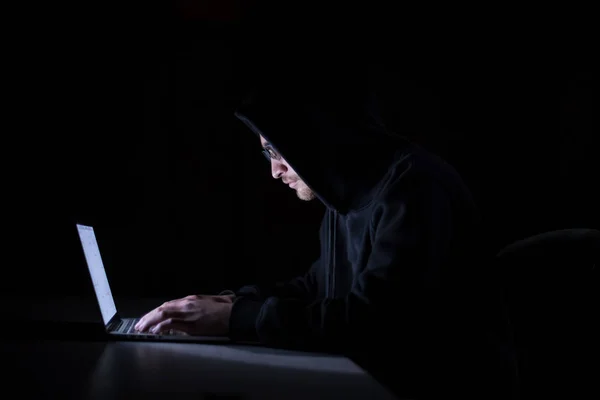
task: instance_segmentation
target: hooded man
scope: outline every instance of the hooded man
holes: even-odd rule
[[[142,331],[162,332],[171,329],[199,335],[227,335],[235,341],[252,341],[271,346],[341,353],[350,357],[399,395],[414,398],[432,398],[457,396],[473,398],[513,398],[516,372],[509,327],[500,296],[491,274],[491,263],[479,254],[479,216],[469,191],[455,170],[445,162],[404,138],[390,134],[381,122],[368,91],[342,83],[297,82],[290,85],[265,86],[248,98],[234,113],[258,138],[271,164],[272,175],[294,190],[302,201],[319,200],[327,207],[320,229],[321,254],[304,276],[271,288],[246,286],[234,293],[215,296],[191,296],[166,303],[145,316],[136,327]]]

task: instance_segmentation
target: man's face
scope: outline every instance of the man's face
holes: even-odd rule
[[[271,146],[262,136],[260,136],[261,144],[264,149],[272,156],[270,158],[272,175],[274,179],[282,179],[283,183],[288,184],[290,188],[296,190],[297,196],[302,200],[308,201],[312,200],[316,197],[314,193],[299,177],[296,173],[282,157],[278,155],[276,151]]]

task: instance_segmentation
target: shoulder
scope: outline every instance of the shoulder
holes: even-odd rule
[[[385,209],[395,209],[408,211],[417,209],[425,211],[425,209],[438,211],[443,210],[455,213],[477,214],[476,207],[470,190],[456,169],[440,157],[414,143],[398,151],[386,176],[382,181],[379,192],[373,205],[375,214],[380,214]]]

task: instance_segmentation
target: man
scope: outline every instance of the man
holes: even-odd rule
[[[235,113],[258,137],[271,165],[272,175],[294,190],[301,200],[320,199],[327,208],[320,230],[321,255],[304,276],[271,288],[245,287],[234,294],[214,296],[192,296],[166,303],[142,318],[137,329],[158,332],[173,329],[200,335],[229,335],[233,340],[261,342],[265,345],[343,353],[348,355],[401,396],[420,398],[457,395],[474,398],[511,398],[515,375],[513,355],[507,321],[489,273],[489,265],[478,255],[479,217],[468,190],[454,169],[419,146],[387,132],[366,92],[331,83],[321,86],[308,84],[265,88],[248,99]]]

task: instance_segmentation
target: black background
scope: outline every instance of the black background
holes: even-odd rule
[[[12,68],[5,78],[11,88],[4,133],[6,234],[8,238],[2,292],[11,295],[89,295],[91,288],[74,223],[94,225],[114,294],[179,297],[194,293],[212,293],[246,284],[286,279],[304,271],[318,254],[318,228],[324,209],[321,204],[300,202],[292,191],[272,179],[256,137],[232,115],[245,84],[283,48],[293,53],[294,45],[276,32],[249,20],[252,3],[180,1],[166,4],[73,10],[29,24],[37,29],[11,37],[16,55],[6,58]],[[594,125],[592,49],[586,31],[585,10],[548,17],[512,9],[490,20],[490,10],[469,10],[479,17],[429,19],[427,12],[409,26],[412,14],[386,15],[385,30],[373,30],[356,21],[357,33],[343,45],[365,59],[388,126],[442,155],[457,168],[469,184],[483,210],[490,256],[512,241],[548,230],[579,227],[599,228],[598,140]]]

